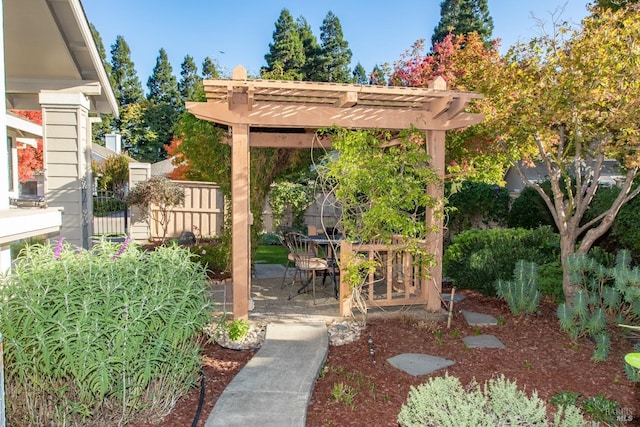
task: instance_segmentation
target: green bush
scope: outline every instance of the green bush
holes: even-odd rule
[[[212,238],[208,239],[198,239],[197,243],[188,247],[188,249],[192,255],[191,259],[195,262],[199,262],[207,271],[216,272],[222,272],[229,271],[230,265],[230,248],[224,244],[223,239],[217,238]]]
[[[282,244],[280,235],[276,233],[270,232],[264,232],[260,234],[259,239],[259,244],[262,245],[278,245]]]
[[[637,225],[640,221],[640,197],[636,197],[621,207],[603,244],[618,249],[628,249],[635,260],[640,259],[640,230]],[[584,222],[588,221],[598,216],[610,207],[620,191],[620,187],[609,187],[605,186],[600,188],[596,194],[589,208],[585,214]]]
[[[542,198],[534,188],[527,186],[522,190],[517,198],[513,200],[507,217],[507,223],[510,228],[518,228],[535,229],[544,226],[550,226],[556,231],[556,226],[550,211]],[[551,194],[550,181],[540,184],[547,194]]]
[[[497,296],[507,301],[510,311],[515,315],[534,313],[537,311],[540,300],[540,294],[537,283],[537,268],[535,263],[527,262],[521,260],[516,263],[512,281],[499,280],[496,282]]]
[[[191,262],[189,252],[179,247],[158,247],[154,252],[145,252],[127,241],[122,245],[101,241],[89,251],[73,248],[61,241],[56,246],[38,245],[25,247],[16,263],[14,275],[3,278],[0,288],[0,321],[4,337],[7,413],[8,424],[14,426],[39,425],[89,425],[99,421],[107,425],[120,425],[137,418],[157,420],[169,412],[175,403],[196,381],[201,365],[199,336],[208,320],[208,308],[206,276],[199,264]]]
[[[474,229],[463,232],[456,236],[445,252],[443,259],[443,267],[445,276],[452,279],[458,288],[477,290],[486,295],[495,295],[496,291],[494,283],[499,279],[507,280],[511,277],[517,261],[522,260],[543,264],[559,259],[559,239],[557,234],[553,233],[550,227],[542,227],[534,230],[518,229],[492,229],[482,230]]]
[[[561,264],[559,260],[555,260],[538,266],[537,272],[538,274],[538,288],[541,294],[550,298],[558,304],[564,300],[563,283],[563,272]]]
[[[498,185],[481,182],[463,181],[458,188],[449,184],[446,189],[447,199],[447,206],[449,210],[447,228],[451,235],[455,235],[466,229],[487,226],[491,224],[506,225],[510,198],[507,189]]]
[[[549,425],[545,404],[534,391],[530,397],[518,389],[516,383],[508,380],[502,375],[497,379],[491,379],[482,387],[473,383],[467,388],[463,387],[458,379],[445,374],[445,377],[431,377],[428,382],[415,387],[411,387],[407,401],[402,407],[398,417],[398,422],[402,427],[446,426],[456,427],[463,426],[505,426],[509,425],[544,426]],[[552,425],[563,426],[583,426],[585,423],[579,409],[570,405],[559,410]]]

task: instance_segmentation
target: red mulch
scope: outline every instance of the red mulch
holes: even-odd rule
[[[424,353],[454,360],[456,364],[433,374],[457,376],[464,385],[474,379],[481,384],[493,377],[503,374],[528,392],[535,390],[551,409],[549,400],[556,392],[569,391],[590,397],[600,393],[618,402],[624,416],[632,416],[634,421],[621,424],[626,426],[640,425],[640,385],[633,385],[623,373],[623,355],[633,349],[633,344],[618,334],[612,337],[612,351],[607,361],[598,363],[591,360],[594,344],[586,339],[575,343],[559,329],[554,304],[547,302],[541,303],[540,314],[523,317],[512,316],[503,301],[464,291],[468,297],[456,305],[456,311],[464,309],[492,315],[500,319],[500,325],[480,328],[468,326],[460,313],[456,314],[449,330],[444,323],[417,323],[407,317],[397,316],[393,318],[371,320],[358,341],[342,346],[331,346],[325,368],[314,389],[307,417],[307,426],[397,426],[397,415],[406,399],[410,386],[425,382],[429,376],[414,377],[391,366],[385,359],[403,353]],[[203,426],[216,400],[226,385],[255,352],[227,350],[217,345],[207,345],[204,350],[206,358],[204,369],[206,387],[205,402],[198,426]],[[159,425],[164,426],[190,426],[197,407],[199,389],[193,389]],[[463,337],[481,333],[493,334],[505,344],[506,349],[468,349],[462,341]],[[350,405],[331,397],[337,383],[350,384],[357,392]],[[374,360],[370,359],[368,336],[373,339]],[[144,427],[147,425],[135,423],[135,427]]]

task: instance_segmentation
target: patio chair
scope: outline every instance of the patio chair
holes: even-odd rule
[[[288,251],[287,258],[287,262],[285,266],[285,269],[282,280],[281,289],[283,289],[286,284],[286,280],[289,269],[295,267],[295,259],[291,251],[291,246],[288,240],[288,235],[292,232],[288,231],[283,233],[281,239],[280,237],[281,244],[286,247]],[[295,280],[295,274],[294,277]]]
[[[293,232],[287,234],[286,241],[289,247],[289,251],[293,258],[296,271],[291,285],[293,290],[296,277],[299,273],[302,281],[303,273],[306,273],[307,281],[298,290],[296,294],[301,294],[311,284],[314,306],[316,302],[315,293],[315,287],[316,273],[319,271],[326,271],[330,267],[326,259],[318,257],[317,252],[317,245],[307,236],[300,233]],[[295,295],[290,292],[288,299],[291,300]]]

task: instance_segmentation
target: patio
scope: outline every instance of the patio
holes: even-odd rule
[[[311,291],[305,293],[297,294],[290,301],[288,298],[290,294],[290,279],[294,276],[291,271],[283,289],[282,282],[284,267],[280,265],[264,264],[257,264],[251,282],[251,295],[254,305],[253,309],[249,311],[249,320],[253,322],[271,322],[322,321],[328,323],[345,320],[340,314],[340,308],[339,301],[332,296],[332,284],[328,277],[323,287],[321,283],[321,276],[317,278],[316,289],[316,302],[314,306]],[[367,313],[367,318],[395,315],[401,312],[410,315],[416,319],[435,320],[444,320],[444,314],[428,312],[423,305],[410,305],[379,308],[371,307]],[[212,284],[212,296],[216,313],[232,314],[233,309],[233,285],[230,279]],[[362,321],[363,317],[361,313],[353,312],[355,320]],[[300,284],[295,282],[293,293],[299,288]]]

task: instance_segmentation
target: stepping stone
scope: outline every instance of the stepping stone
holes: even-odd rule
[[[490,315],[483,314],[464,310],[461,310],[468,324],[472,326],[496,326],[498,323],[496,318]]]
[[[386,359],[393,366],[411,375],[416,376],[429,374],[437,370],[454,364],[456,362],[438,357],[424,354],[406,353]]]
[[[466,298],[466,295],[460,294],[455,294],[454,297],[454,303],[460,302]],[[442,298],[446,303],[450,302],[451,298],[451,294],[449,293],[444,293],[442,294]]]
[[[470,348],[505,348],[504,344],[496,337],[492,335],[486,334],[481,335],[469,336],[463,338],[464,343]]]

